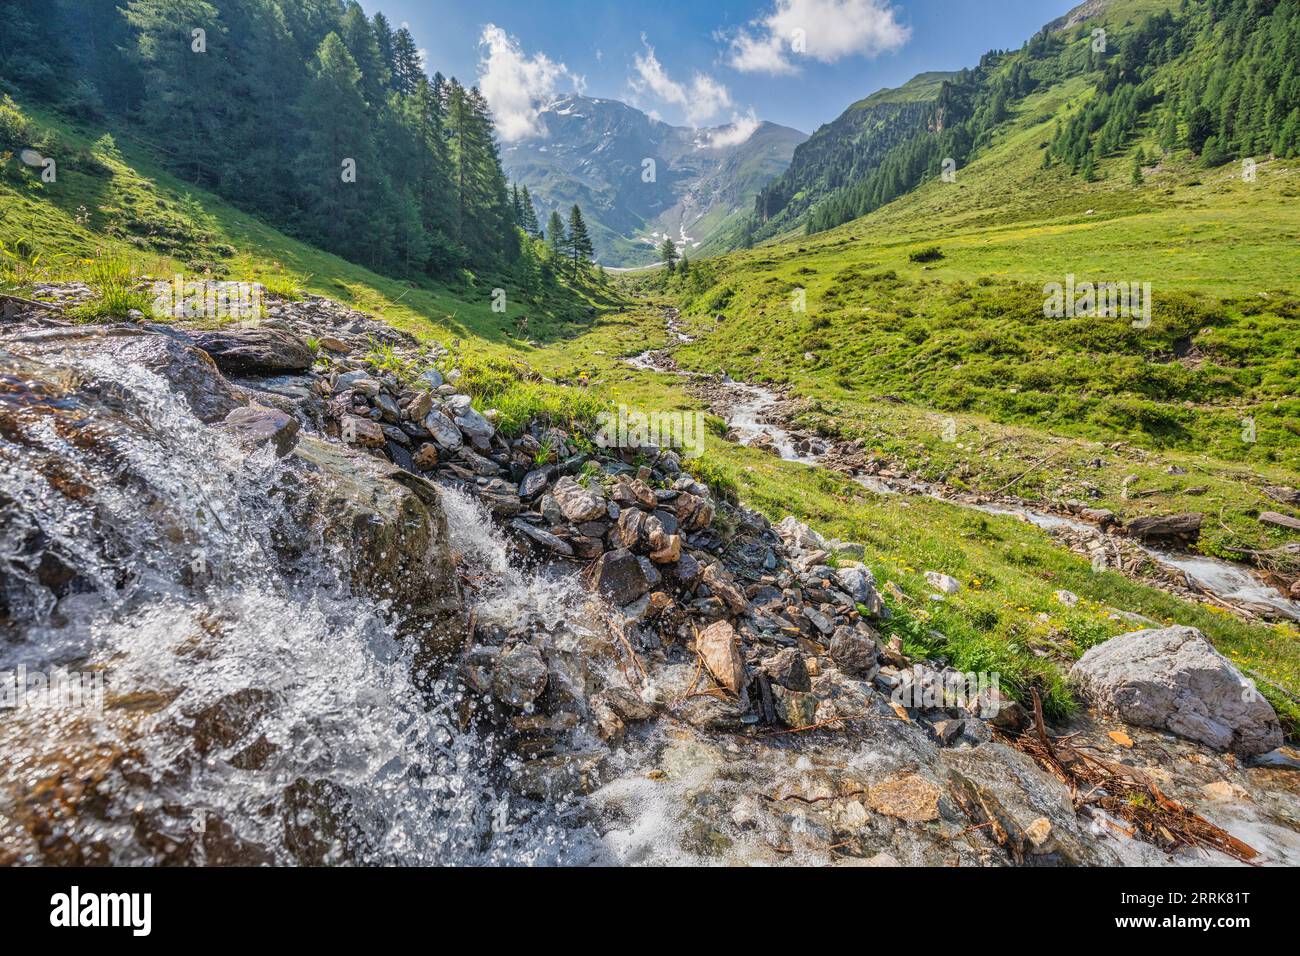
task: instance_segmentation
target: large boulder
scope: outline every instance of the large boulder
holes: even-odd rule
[[[24,329],[17,334],[0,337],[4,348],[19,354],[57,364],[68,355],[82,359],[102,357],[121,367],[140,366],[161,376],[171,391],[185,398],[197,418],[208,424],[222,421],[235,409],[247,403],[223,377],[208,354],[188,343],[182,335],[134,325],[84,325],[34,330]]]
[[[1117,637],[1089,650],[1073,668],[1070,675],[1083,695],[1100,710],[1134,725],[1166,730],[1221,750],[1249,756],[1268,752],[1282,745],[1283,735],[1277,716],[1269,703],[1228,659],[1214,649],[1197,629],[1182,626],[1141,631]]]
[[[299,542],[304,552],[318,553],[322,547],[345,561],[352,584],[368,595],[391,600],[406,629],[418,632],[424,649],[441,655],[455,651],[463,637],[463,601],[450,547],[447,523],[439,488],[416,475],[346,447],[303,436],[291,456],[297,475],[285,491],[297,508],[302,509],[320,540]]]
[[[204,333],[196,336],[195,343],[210,355],[222,371],[230,373],[265,374],[306,371],[313,365],[314,354],[305,341],[292,332],[269,325],[248,328],[234,328]]]

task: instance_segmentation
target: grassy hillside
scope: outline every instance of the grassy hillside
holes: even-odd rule
[[[1042,154],[1055,119],[1077,109],[1092,93],[1081,77],[1029,96],[954,183],[932,181],[871,215],[828,232],[696,264],[688,281],[673,285],[700,338],[679,357],[699,369],[790,385],[823,406],[809,421],[821,432],[858,438],[929,476],[988,490],[999,488],[1069,437],[1071,449],[1017,485],[1021,493],[1078,497],[1090,487],[1105,505],[1128,515],[1189,509],[1223,514],[1206,532],[1206,550],[1231,556],[1236,548],[1276,547],[1295,537],[1257,524],[1259,510],[1279,510],[1262,492],[1264,485],[1296,484],[1300,465],[1300,293],[1294,278],[1300,271],[1300,163],[1261,160],[1255,182],[1244,182],[1237,163],[1207,170],[1192,156],[1174,155],[1146,168],[1136,186],[1131,173],[1135,152],[1159,155],[1149,131],[1141,129],[1130,149],[1103,162],[1093,183],[1058,167],[1043,169]],[[1137,330],[1128,318],[1047,318],[1044,285],[1086,280],[1150,283],[1153,303],[1151,327]],[[1119,496],[1129,474],[1139,477],[1137,488],[1158,493],[1128,501]],[[959,442],[942,441],[949,417],[958,422]],[[1083,464],[1101,455],[1108,466],[1087,477]],[[983,453],[992,445],[1017,449],[996,459]],[[1191,473],[1175,479],[1165,473],[1171,464]],[[798,289],[806,296],[806,312],[796,311]],[[1127,444],[1099,452],[1098,442]]]
[[[17,155],[0,153],[0,287],[22,290],[36,282],[81,278],[93,261],[119,259],[139,275],[204,277],[263,282],[274,292],[312,292],[352,304],[420,337],[448,343],[471,338],[485,355],[500,355],[529,348],[526,342],[565,338],[589,322],[598,309],[613,304],[607,293],[595,287],[533,301],[516,292],[510,277],[463,271],[454,284],[389,279],[295,239],[164,172],[149,150],[120,129],[116,140],[102,129],[76,125],[50,112],[19,108],[32,127],[32,139],[46,155],[61,157],[56,183],[41,183],[38,171],[22,165]],[[496,287],[507,289],[507,312],[494,313],[492,293]]]

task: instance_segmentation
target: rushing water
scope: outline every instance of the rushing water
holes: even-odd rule
[[[7,523],[38,533],[50,550],[74,557],[84,585],[54,604],[36,584],[14,541],[0,547],[6,602],[21,626],[0,644],[0,670],[103,672],[107,707],[47,710],[0,710],[0,819],[23,820],[29,811],[16,796],[71,766],[81,778],[97,780],[94,800],[59,822],[60,836],[99,862],[549,863],[582,861],[594,853],[580,822],[515,806],[503,782],[503,761],[490,736],[455,721],[459,693],[448,679],[425,695],[412,682],[410,654],[387,604],[353,594],[338,570],[340,557],[311,549],[289,569],[275,547],[295,518],[276,494],[287,467],[268,450],[249,456],[196,418],[159,377],[146,370],[92,358],[68,363],[78,379],[101,397],[95,420],[99,453],[89,454],[59,428],[40,426],[45,456],[3,441],[0,501],[18,508]],[[506,619],[535,607],[560,616],[573,597],[560,586],[510,568],[502,538],[467,498],[446,492],[450,533],[470,564],[492,572],[487,611]],[[88,492],[69,497],[51,485],[50,461],[73,462]],[[40,862],[32,846],[16,840],[0,849],[19,861]]]

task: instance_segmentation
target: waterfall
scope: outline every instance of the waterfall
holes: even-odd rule
[[[314,547],[289,563],[278,548],[298,519],[276,490],[293,478],[268,447],[250,455],[197,419],[161,377],[141,367],[68,355],[57,364],[72,385],[55,415],[32,424],[42,453],[0,434],[0,500],[6,526],[23,530],[0,545],[3,597],[12,625],[0,644],[0,672],[67,670],[103,674],[105,707],[0,710],[0,815],[22,821],[35,811],[16,799],[32,781],[56,778],[69,767],[98,797],[59,821],[53,853],[62,859],[125,864],[176,862],[419,864],[521,864],[583,862],[593,852],[580,821],[511,801],[492,736],[457,720],[461,691],[450,671],[425,695],[411,681],[411,657],[388,602],[356,595],[339,570],[343,556]],[[551,627],[576,598],[571,588],[514,568],[503,540],[468,497],[446,492],[450,532],[468,573],[488,576],[481,613],[506,617],[533,606]],[[74,588],[54,601],[22,543],[35,541],[78,572]],[[21,840],[0,847],[0,858],[39,863],[43,854]]]

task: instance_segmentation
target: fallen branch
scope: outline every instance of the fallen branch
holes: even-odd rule
[[[1217,850],[1241,862],[1250,863],[1259,855],[1256,850],[1163,793],[1156,784],[1139,772],[1103,759],[1060,739],[1054,740],[1047,734],[1038,692],[1034,689],[1034,721],[1032,731],[1014,739],[1015,745],[1070,787],[1076,812],[1089,808],[1096,808],[1131,825],[1134,836],[1168,851],[1189,847]]]

